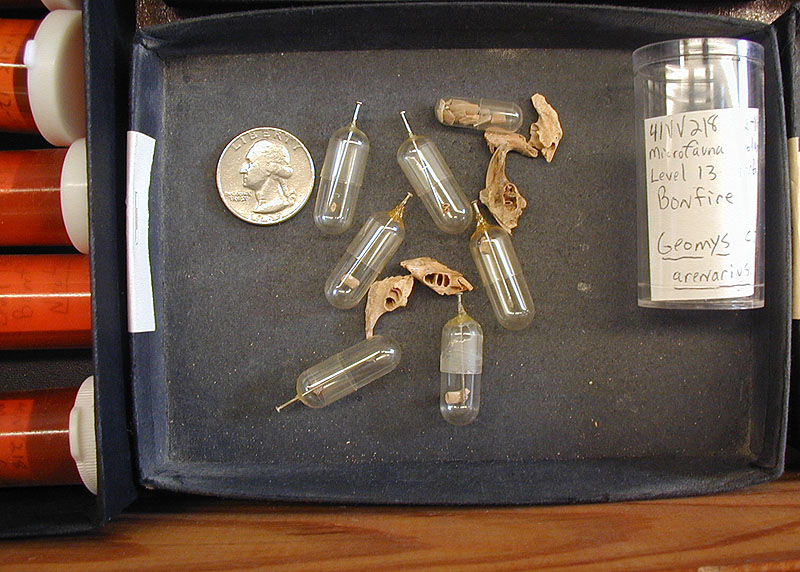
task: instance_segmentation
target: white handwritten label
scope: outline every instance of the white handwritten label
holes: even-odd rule
[[[715,299],[752,296],[754,292],[757,219],[759,139],[759,112],[757,108],[696,111],[645,119],[646,178],[651,289],[651,299],[656,301]]]

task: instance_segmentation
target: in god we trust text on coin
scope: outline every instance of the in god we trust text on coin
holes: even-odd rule
[[[228,143],[221,155],[217,165],[216,176],[217,188],[222,201],[231,213],[243,220],[257,225],[270,225],[279,223],[292,217],[306,204],[312,192],[315,174],[313,161],[307,149],[299,139],[287,131],[271,127],[257,127],[241,133]]]

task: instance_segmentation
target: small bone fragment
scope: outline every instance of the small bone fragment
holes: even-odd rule
[[[352,289],[354,289],[358,287],[360,283],[360,281],[356,278],[350,274],[348,274],[343,281],[343,284],[348,287]]]
[[[480,118],[480,108],[478,105],[462,100],[456,99],[452,99],[449,106],[449,110],[453,113],[458,123],[462,125],[476,125]]]
[[[410,272],[412,276],[436,292],[441,295],[451,295],[473,290],[473,285],[459,272],[452,269],[430,257],[420,257],[399,262],[401,266]]]
[[[510,147],[504,144],[497,148],[494,152],[487,168],[486,179],[486,187],[479,194],[480,201],[486,205],[500,226],[509,233],[518,225],[518,221],[527,204],[527,200],[523,197],[516,185],[509,180],[505,174],[506,160]]]
[[[466,388],[456,391],[451,391],[445,392],[444,397],[445,403],[449,405],[453,405],[461,403],[465,403],[469,398],[470,393],[470,389]]]
[[[453,99],[439,99],[435,108],[435,114],[438,121],[446,125],[453,125],[456,121],[456,117],[449,107]]]
[[[498,147],[504,144],[508,145],[511,151],[515,151],[529,157],[537,157],[540,151],[535,147],[520,133],[512,132],[496,128],[489,128],[484,133],[484,137],[489,149],[490,153],[494,153]]]
[[[475,127],[479,127],[488,122],[501,122],[505,120],[502,115],[495,116],[491,114],[485,114],[481,116],[481,110],[479,105],[465,100],[454,98],[448,99],[440,99],[435,108],[435,113],[438,120],[445,125],[458,125]]]
[[[405,276],[392,276],[373,283],[369,288],[365,310],[365,328],[366,338],[371,338],[374,334],[374,327],[379,318],[385,313],[407,305],[414,281],[413,276],[407,275]]]
[[[538,120],[531,125],[530,132],[530,143],[541,151],[547,162],[551,162],[563,135],[563,130],[556,111],[541,94],[536,93],[531,98],[532,103],[539,116]]]

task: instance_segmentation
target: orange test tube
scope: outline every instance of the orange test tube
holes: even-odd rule
[[[91,347],[91,303],[89,261],[88,256],[80,254],[61,254],[49,255],[38,254],[34,255],[0,255],[0,349],[74,348]]]
[[[0,152],[0,244],[7,246],[59,245],[69,245],[70,241],[61,216],[61,169],[67,150],[63,149],[50,149]]]
[[[83,484],[93,493],[97,493],[97,451],[94,424],[94,378],[89,376],[79,387],[0,393],[0,486],[60,485]]]
[[[49,149],[0,152],[0,246],[50,246],[73,245],[81,252],[88,253],[88,207],[85,139],[79,139],[68,149]]]
[[[0,486],[81,484],[81,480],[75,463],[70,453],[69,436],[69,416],[74,404],[78,388],[64,388],[0,394]]]
[[[0,19],[0,130],[14,132],[23,132],[34,133],[38,132],[29,103],[27,80],[27,73],[23,60],[25,46],[28,41],[33,39],[40,22],[36,20],[18,19]]]
[[[0,131],[39,133],[50,143],[56,146],[67,146],[86,134],[83,58],[82,18],[80,10],[55,10],[40,20],[0,19]]]

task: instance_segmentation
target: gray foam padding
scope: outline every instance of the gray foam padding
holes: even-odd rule
[[[781,472],[787,359],[787,202],[784,170],[768,175],[768,282],[766,310],[731,312],[657,311],[636,307],[635,159],[631,50],[680,28],[695,34],[756,34],[768,49],[768,97],[780,98],[773,36],[754,25],[718,19],[611,9],[577,9],[490,3],[282,10],[190,21],[144,32],[135,51],[133,127],[158,139],[150,208],[158,331],[134,336],[134,387],[142,480],[166,488],[235,496],[365,502],[473,503],[547,502],[663,496],[720,490],[776,477]],[[513,239],[536,303],[537,315],[531,327],[514,333],[497,325],[468,251],[469,232],[457,237],[439,232],[417,199],[406,210],[407,239],[382,276],[404,273],[398,261],[426,254],[462,271],[479,287],[463,301],[485,332],[482,413],[470,427],[450,427],[438,413],[440,327],[455,313],[455,301],[416,285],[408,307],[382,317],[376,329],[398,338],[405,354],[397,371],[321,411],[297,405],[278,415],[273,407],[294,395],[294,381],[305,368],[363,339],[363,303],[351,311],[335,310],[323,296],[323,282],[368,213],[393,207],[410,189],[394,158],[405,136],[398,112],[405,108],[414,130],[435,140],[471,200],[482,187],[489,154],[480,132],[443,127],[433,117],[433,103],[445,95],[481,96],[514,101],[525,111],[524,132],[536,117],[528,97],[542,92],[560,113],[566,134],[553,162],[511,155],[507,172],[530,202]],[[371,152],[354,228],[341,237],[323,236],[312,223],[313,200],[293,219],[269,228],[244,223],[226,210],[215,189],[215,166],[224,147],[236,134],[256,126],[276,126],[294,134],[307,145],[319,173],[329,135],[348,121],[356,99],[365,102],[358,125],[371,137]],[[768,117],[770,163],[778,166],[785,149],[781,112]],[[454,25],[434,38],[424,31]],[[310,40],[289,40],[290,29]],[[358,26],[373,21],[373,34]]]

